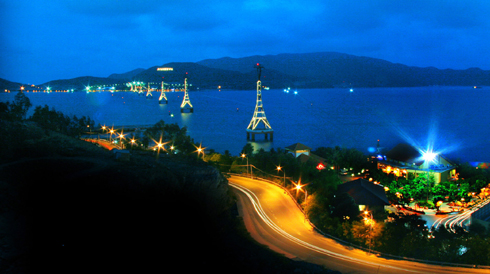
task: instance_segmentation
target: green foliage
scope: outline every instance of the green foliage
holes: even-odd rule
[[[350,195],[346,193],[341,193],[343,194],[336,195],[333,200],[331,210],[332,208],[332,216],[341,219],[349,220],[353,221],[359,219],[359,207],[355,204],[354,200]]]
[[[29,98],[21,91],[16,94],[12,103],[8,102],[0,102],[0,119],[11,121],[21,121],[26,119],[27,112],[32,105]]]
[[[94,128],[95,122],[88,117],[82,116],[80,119],[75,116],[71,118],[58,111],[53,108],[50,110],[46,104],[44,107],[38,106],[35,108],[34,113],[30,118],[30,120],[35,122],[42,128],[62,133],[71,136],[79,136],[85,132],[89,131],[92,128]]]
[[[248,156],[254,155],[253,154],[254,149],[253,146],[249,143],[248,143],[243,147],[242,152],[243,153]]]
[[[361,152],[353,148],[349,149],[337,146],[333,148],[329,147],[321,147],[312,152],[321,157],[326,159],[326,161],[334,166],[335,170],[339,170],[343,168],[352,168],[355,170],[360,170],[366,166],[367,162],[367,156]]]
[[[353,221],[352,224],[352,228],[351,233],[353,238],[360,244],[364,246],[372,248],[380,244],[380,238],[382,235],[384,225],[383,223],[375,222],[368,223],[368,224],[363,221]]]
[[[145,135],[141,141],[143,146],[147,148],[150,144],[150,140],[156,141],[169,142],[168,146],[169,145],[173,145],[181,154],[189,156],[196,151],[197,144],[187,134],[187,127],[180,128],[176,123],[170,124],[166,124],[162,119],[154,125],[146,130]]]

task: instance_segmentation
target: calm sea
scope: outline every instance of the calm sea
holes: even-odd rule
[[[338,146],[358,149],[367,154],[376,146],[378,139],[386,151],[402,141],[424,147],[429,146],[452,159],[473,162],[490,162],[490,127],[488,118],[490,102],[490,88],[475,89],[471,87],[420,87],[416,88],[356,88],[352,93],[347,89],[310,89],[298,90],[298,94],[286,93],[282,90],[263,90],[263,102],[266,115],[274,131],[274,141],[266,142],[263,135],[257,135],[256,142],[251,142],[256,149],[262,148],[266,150],[281,148],[300,142],[312,148]],[[222,153],[227,149],[236,156],[247,143],[245,130],[252,118],[256,101],[256,90],[228,91],[209,90],[205,91],[191,91],[189,95],[195,113],[180,113],[183,92],[167,93],[168,105],[158,105],[158,93],[154,92],[152,100],[132,92],[68,93],[26,93],[33,105],[28,116],[32,114],[35,105],[47,105],[68,115],[89,116],[102,125],[151,125],[161,120],[187,127],[189,135],[198,143]],[[0,101],[12,101],[16,93],[0,93]]]

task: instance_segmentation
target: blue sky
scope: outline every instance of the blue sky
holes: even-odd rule
[[[253,0],[228,1],[128,0],[0,0],[1,48],[0,77],[15,82],[39,84],[52,80],[88,76],[106,77],[113,73],[122,73],[138,68],[146,68],[171,62],[196,62],[204,59],[226,57],[241,57],[257,55],[332,51],[377,58],[412,66],[463,69],[477,67],[490,70],[490,1],[484,0],[461,1],[449,0],[400,0],[370,1],[362,0],[303,0],[299,1]]]

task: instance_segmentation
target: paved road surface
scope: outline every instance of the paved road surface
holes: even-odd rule
[[[480,269],[442,266],[399,260],[381,258],[361,250],[341,245],[335,241],[320,234],[314,230],[292,199],[280,187],[264,182],[232,175],[228,180],[238,197],[239,211],[244,220],[247,229],[258,242],[269,246],[272,250],[284,254],[288,257],[322,265],[329,269],[339,271],[343,273],[490,273],[490,269]]]

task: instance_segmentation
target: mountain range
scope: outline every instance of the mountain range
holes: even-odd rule
[[[126,73],[118,74],[112,74],[108,77],[95,77],[87,76],[70,79],[50,81],[39,86],[49,86],[53,89],[75,89],[80,90],[89,85],[123,85],[127,82],[132,81],[154,82],[157,86],[162,80],[166,83],[183,83],[185,76],[192,85],[191,89],[215,89],[219,87],[223,89],[255,89],[255,83],[257,79],[257,72],[255,66],[258,62],[264,67],[261,78],[262,84],[271,88],[282,89],[286,87],[299,88],[363,87],[405,87],[439,85],[456,86],[490,86],[490,70],[482,70],[478,68],[472,68],[464,70],[440,69],[433,67],[422,68],[395,63],[379,59],[334,52],[319,52],[315,53],[264,55],[259,55],[240,58],[233,58],[227,57],[216,59],[208,59],[197,62],[173,62],[145,69],[139,68]],[[5,89],[18,89],[20,84],[0,79],[0,88]],[[173,68],[173,70],[157,71],[161,67]]]

